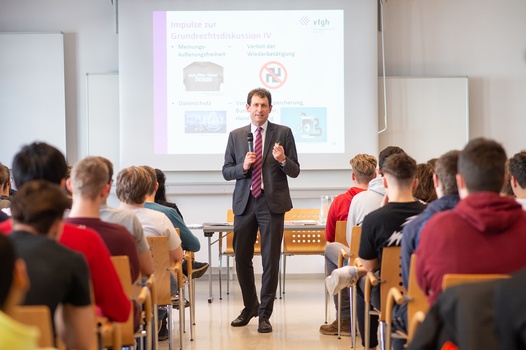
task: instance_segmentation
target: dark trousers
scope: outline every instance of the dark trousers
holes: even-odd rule
[[[251,194],[244,213],[234,217],[234,247],[238,280],[241,288],[245,309],[251,310],[258,302],[257,292],[255,287],[253,263],[254,246],[259,228],[261,240],[261,252],[263,269],[260,306],[258,313],[260,318],[269,319],[272,313],[279,275],[279,266],[284,224],[284,213],[274,214],[269,209],[263,193],[260,198],[254,198]]]

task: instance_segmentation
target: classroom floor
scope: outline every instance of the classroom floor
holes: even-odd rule
[[[187,331],[184,338],[184,349],[244,350],[257,349],[279,349],[296,350],[321,349],[334,350],[351,348],[351,338],[347,337],[327,336],[319,333],[319,327],[323,324],[325,315],[323,277],[318,278],[310,276],[302,279],[293,276],[286,281],[286,293],[282,299],[276,299],[274,306],[274,311],[270,321],[273,327],[273,332],[268,334],[257,333],[258,320],[254,317],[246,327],[235,328],[230,326],[230,322],[238,316],[243,307],[240,289],[236,280],[230,282],[230,295],[225,295],[226,285],[223,281],[223,299],[219,300],[219,281],[213,281],[214,295],[213,303],[208,303],[208,274],[204,276],[196,281],[196,332],[194,341],[190,341],[190,337],[188,325],[189,308],[186,312]],[[179,349],[179,335],[178,310],[173,309],[173,323],[172,349]],[[331,300],[329,315],[329,323],[335,319],[335,312]],[[168,341],[159,342],[159,348],[163,350],[168,349]],[[359,338],[358,349],[362,349]]]

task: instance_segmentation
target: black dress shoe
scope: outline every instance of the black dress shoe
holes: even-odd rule
[[[258,307],[253,308],[252,311],[248,311],[248,313],[245,308],[241,313],[236,319],[231,322],[231,326],[234,327],[239,327],[246,326],[253,317],[257,317],[258,315],[258,310],[259,304]]]
[[[268,333],[272,332],[272,327],[268,319],[261,319],[259,323],[258,332],[261,333]]]

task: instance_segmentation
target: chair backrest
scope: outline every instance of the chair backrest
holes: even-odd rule
[[[442,290],[446,290],[448,288],[459,284],[483,282],[492,280],[499,279],[509,278],[510,276],[506,274],[444,274],[442,282]]]
[[[414,324],[412,320],[417,314],[419,312],[427,313],[429,306],[428,300],[426,295],[424,291],[419,287],[416,277],[415,269],[417,258],[416,254],[412,254],[410,262],[410,268],[408,282],[408,288],[407,295],[410,300],[407,306],[408,325]],[[409,327],[408,332],[409,339],[412,339],[413,335],[410,330],[412,329]]]
[[[349,263],[350,265],[354,265],[354,261],[358,258],[358,254],[360,243],[362,230],[362,226],[353,226],[351,232],[349,246],[350,250],[349,259]]]
[[[292,208],[291,210],[285,213],[284,221],[288,221],[314,220],[317,221],[319,220],[320,209],[318,208]]]
[[[234,253],[233,242],[234,232],[228,232],[226,235],[226,245],[225,250],[222,254],[229,255],[233,255]],[[260,233],[258,230],[256,241],[254,247],[254,254],[259,255],[261,254]],[[233,212],[230,208],[227,212],[227,222],[230,223],[234,221],[234,216]]]
[[[38,328],[40,332],[38,343],[39,348],[54,347],[53,335],[50,310],[46,305],[29,305],[27,306],[16,306],[13,311],[13,318],[19,322],[30,326],[34,326]]]
[[[111,259],[121,283],[122,286],[125,293],[131,301],[132,295],[132,283],[130,269],[130,265],[128,256],[112,256]],[[133,314],[134,310],[133,303],[130,311],[130,315],[127,321],[121,324],[121,334],[122,344],[128,345],[130,344],[134,344],[134,319]]]
[[[406,291],[403,285],[401,273],[401,247],[397,246],[390,247],[384,247],[383,249],[381,262],[380,279],[379,283],[380,287],[380,321],[386,321],[385,312],[386,308],[385,305],[388,293],[391,288],[397,288],[402,294],[406,294]]]
[[[347,246],[348,244],[346,236],[347,226],[347,221],[338,221],[336,222],[335,231],[335,241],[344,245]]]
[[[284,231],[283,246],[283,253],[289,255],[293,255],[297,254],[302,255],[320,255],[324,254],[326,243],[325,234],[323,230],[318,231]],[[319,221],[319,208],[294,208],[285,214],[285,221],[293,221],[310,220]]]
[[[171,299],[170,280],[170,258],[168,248],[168,238],[165,236],[148,236],[147,239],[152,255],[154,267],[154,275],[156,295],[156,301],[157,305],[171,305],[172,303]]]

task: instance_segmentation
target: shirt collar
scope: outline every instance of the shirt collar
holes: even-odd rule
[[[264,132],[265,131],[266,131],[268,127],[268,120],[261,126]],[[256,132],[256,130],[258,127],[251,123],[250,125],[251,127],[251,132],[254,133]]]

